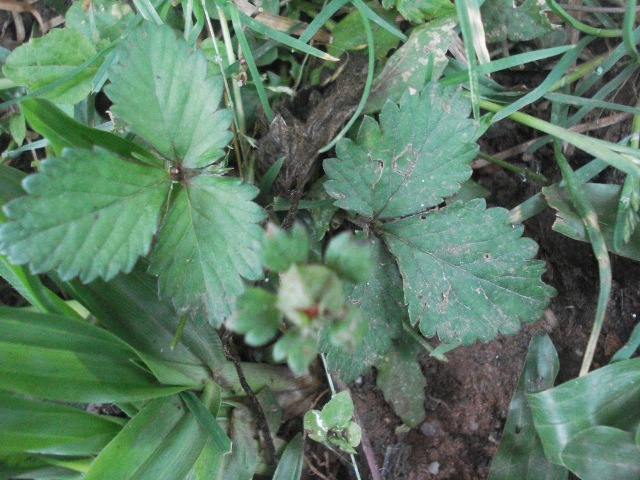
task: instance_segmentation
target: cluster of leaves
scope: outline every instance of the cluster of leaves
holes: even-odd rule
[[[381,5],[352,0],[355,9],[337,18],[326,54],[308,43],[347,1],[334,0],[321,9],[291,1],[282,12],[277,1],[264,1],[260,11],[245,2],[183,2],[183,17],[171,2],[134,1],[137,13],[116,0],[100,0],[68,9],[65,29],[56,29],[2,57],[9,104],[21,100],[7,127],[17,146],[27,136],[26,122],[46,139],[48,156],[28,178],[8,166],[1,169],[0,273],[39,311],[0,309],[0,405],[10,414],[0,417],[0,472],[3,479],[22,475],[97,478],[251,479],[256,471],[272,473],[276,479],[300,478],[303,440],[274,441],[283,458],[275,470],[262,464],[249,410],[235,399],[242,391],[233,365],[226,359],[217,331],[223,324],[244,335],[248,346],[269,346],[273,358],[302,374],[319,351],[326,353],[329,369],[348,382],[376,366],[378,384],[405,423],[414,427],[423,420],[425,378],[416,362],[425,338],[438,336],[442,343],[432,354],[517,331],[521,323],[538,320],[554,291],[540,280],[544,264],[533,259],[537,248],[518,223],[548,205],[558,210],[557,231],[581,240],[602,239],[603,248],[639,259],[637,223],[640,172],[637,149],[613,146],[567,130],[596,104],[550,92],[590,41],[485,63],[483,28],[489,41],[535,40],[556,30],[537,2],[469,2],[384,0]],[[524,445],[525,453],[495,460],[498,478],[520,478],[524,463],[540,459],[540,475],[566,475],[567,468],[585,478],[601,478],[608,465],[588,460],[616,452],[614,461],[637,473],[638,418],[619,413],[638,409],[623,385],[627,376],[635,381],[637,362],[627,359],[552,390],[557,364],[549,347],[537,336],[516,394],[503,450]],[[327,61],[366,45],[370,61],[364,96],[357,111],[372,114],[336,143],[335,155],[323,162],[324,176],[300,203],[299,223],[289,232],[261,224],[288,202],[269,191],[277,169],[264,174],[260,190],[250,184],[254,176],[247,125],[260,105],[271,120],[270,97],[305,78],[317,83],[323,65],[306,66],[290,48]],[[599,157],[583,174],[561,166],[566,186],[552,185],[514,211],[486,207],[470,177],[478,139],[490,122],[510,116]],[[320,411],[307,412],[304,422],[311,438],[352,453],[361,438],[349,396],[340,392]],[[274,433],[282,422],[282,398],[303,386],[279,366],[244,364],[244,371]],[[541,86],[517,98],[483,74],[560,54],[564,55]],[[576,200],[576,187],[609,164],[629,174],[625,186],[586,185],[590,204]],[[518,114],[516,110],[545,96],[554,103],[554,125]],[[90,127],[96,118],[92,100],[102,90],[111,99],[112,132]],[[88,415],[81,408],[58,403],[116,402],[129,419]],[[40,282],[44,272],[99,322],[95,326]],[[446,56],[458,28],[462,31],[469,60],[464,66]],[[212,17],[219,20],[225,42],[196,40]],[[625,31],[626,44],[609,55],[607,69],[629,52],[636,35]],[[316,18],[292,37],[302,10]],[[394,25],[398,13],[412,26],[403,34]],[[583,94],[601,73],[593,72],[581,86]],[[576,412],[570,401],[575,394],[586,407]],[[230,109],[218,109],[225,88]],[[478,116],[480,103],[495,116]],[[583,106],[570,118],[569,102]],[[482,14],[485,26],[467,21]],[[591,211],[597,212],[599,228],[588,218]],[[231,40],[226,17],[236,33]],[[610,407],[611,397],[625,400]],[[330,231],[359,230],[355,235]],[[257,67],[268,67],[266,79]]]

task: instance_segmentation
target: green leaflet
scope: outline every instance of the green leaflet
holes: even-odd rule
[[[544,9],[537,0],[526,0],[517,4],[509,0],[486,0],[482,6],[481,12],[489,42],[499,42],[508,39],[514,41],[528,41],[551,33],[554,29]]]
[[[526,394],[552,388],[559,369],[559,363],[557,353],[550,339],[544,331],[539,330],[531,340],[523,368],[510,404],[509,415],[506,422],[498,450],[493,459],[488,480],[566,480],[568,471],[564,468],[550,463],[545,457],[541,442],[535,429],[530,408],[526,401]]]
[[[106,46],[109,42],[116,41],[124,32],[124,27],[135,16],[129,4],[118,0],[92,0],[89,6],[80,2],[75,2],[67,11],[65,15],[66,27],[74,29],[80,32],[95,44]]]
[[[488,341],[499,333],[516,333],[521,322],[534,322],[540,317],[554,290],[539,280],[544,268],[544,262],[529,260],[536,254],[537,246],[531,239],[521,238],[522,228],[510,224],[507,210],[498,208],[486,209],[484,200],[474,200],[466,203],[457,202],[442,209],[422,216],[414,216],[386,224],[383,228],[383,239],[397,260],[404,280],[405,298],[409,305],[409,313],[412,324],[419,323],[421,332],[426,336],[438,335],[443,342],[469,344],[479,340]]]
[[[8,58],[3,69],[5,76],[19,85],[25,85],[30,92],[46,86],[62,78],[96,54],[96,50],[90,41],[78,31],[68,28],[60,29],[56,28],[49,31],[44,37],[36,38],[14,50]],[[69,80],[42,95],[42,97],[59,103],[74,104],[78,102],[88,95],[91,89],[91,80],[96,71],[96,65],[86,68]]]
[[[146,139],[157,151],[169,161],[189,169],[206,167],[222,157],[225,148],[232,136],[228,128],[231,122],[230,111],[217,109],[222,93],[222,82],[220,77],[207,77],[207,62],[201,51],[192,52],[184,41],[176,39],[175,34],[170,27],[147,24],[133,32],[121,46],[119,63],[112,68],[110,75],[112,83],[105,89],[113,102],[112,112],[128,123],[132,131]]]
[[[27,177],[22,184],[29,195],[14,200],[4,207],[10,221],[0,227],[0,252],[6,254],[11,262],[17,264],[28,264],[34,274],[56,269],[64,281],[79,276],[83,282],[89,282],[99,277],[110,279],[120,271],[130,271],[139,256],[147,253],[156,230],[161,207],[169,191],[169,180],[163,171],[125,161],[113,153],[97,148],[93,151],[67,148],[62,157],[45,160],[42,164],[40,173]]]
[[[168,395],[183,390],[188,386],[163,386],[140,365],[141,361],[133,349],[110,333],[84,321],[66,317],[7,308],[0,308],[0,389],[51,399],[74,402],[101,402],[105,403],[134,401]]]
[[[435,83],[431,83],[418,95],[404,94],[398,106],[390,102],[385,105],[380,115],[380,126],[372,118],[365,118],[358,134],[357,143],[347,139],[341,140],[336,147],[337,158],[325,160],[324,167],[330,179],[325,185],[327,192],[337,200],[336,205],[367,217],[390,218],[416,213],[436,205],[460,188],[460,183],[469,178],[471,170],[468,164],[474,157],[477,147],[472,141],[476,128],[476,123],[468,119],[469,105],[454,89],[442,89]]]
[[[392,404],[395,412],[408,427],[416,427],[424,420],[426,413],[424,407],[426,381],[417,358],[420,352],[419,345],[405,335],[398,342],[396,348],[390,349],[385,357],[375,364],[378,371],[376,382],[383,392],[385,399]]]
[[[451,2],[447,0],[383,0],[382,4],[384,8],[391,8],[395,6],[400,14],[406,19],[415,23],[420,23],[430,19],[436,19],[455,12],[455,8]]]
[[[44,401],[36,400],[0,391],[0,451],[0,455],[22,452],[41,453],[57,455],[77,456],[97,454],[119,431],[124,420],[91,414],[81,409]]]
[[[402,280],[393,258],[376,237],[370,238],[372,263],[375,267],[369,280],[352,288],[348,301],[358,309],[368,325],[368,329],[361,343],[354,347],[333,346],[329,338],[322,338],[321,349],[327,352],[327,360],[330,370],[337,371],[343,381],[350,382],[367,372],[390,348],[392,340],[400,335],[404,319],[407,315],[402,292]]]
[[[209,437],[205,429],[177,396],[173,396],[155,400],[150,403],[128,423],[120,433],[98,456],[85,476],[85,480],[122,480],[145,479],[183,480],[193,467],[202,452]],[[217,448],[219,455],[224,455],[231,446],[227,439],[226,445]]]
[[[264,219],[263,209],[251,201],[259,192],[256,188],[242,183],[235,178],[202,175],[191,179],[175,196],[170,210],[165,219],[158,235],[157,244],[152,254],[150,272],[159,276],[160,292],[161,296],[172,299],[180,313],[204,309],[208,313],[211,323],[217,326],[229,315],[236,298],[245,289],[241,276],[252,281],[261,278],[262,270],[258,251],[263,233],[257,223]]]

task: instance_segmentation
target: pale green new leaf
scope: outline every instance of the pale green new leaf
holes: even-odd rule
[[[178,40],[170,27],[147,24],[132,33],[122,45],[120,52],[120,61],[112,69],[110,74],[111,82],[106,91],[114,103],[110,110],[128,123],[132,131],[146,139],[165,158],[186,168],[198,168],[206,166],[221,158],[232,135],[228,129],[231,122],[231,113],[226,110],[217,110],[222,94],[222,82],[220,77],[207,77],[207,62],[201,51],[192,52],[183,40]]]
[[[172,206],[163,223],[152,256],[150,272],[159,276],[160,293],[162,297],[171,298],[180,313],[204,309],[213,325],[217,326],[228,317],[236,298],[244,289],[243,277],[249,280],[259,279],[262,275],[261,261],[258,252],[261,243],[263,232],[257,224],[264,218],[263,210],[251,200],[259,193],[256,188],[242,183],[235,178],[202,175],[191,179],[174,197]]]
[[[97,148],[93,151],[78,149],[67,149],[60,158],[48,159],[42,163],[40,172],[25,178],[23,185],[28,195],[16,199],[5,206],[5,213],[10,221],[0,227],[0,252],[5,254],[13,264],[29,264],[32,273],[41,273],[56,269],[64,281],[79,276],[84,283],[100,277],[108,280],[121,271],[130,272],[138,258],[149,251],[152,238],[156,231],[161,208],[169,189],[170,182],[163,171],[123,160],[115,154]]]
[[[209,437],[205,429],[177,396],[173,396],[156,400],[150,403],[127,424],[120,433],[98,456],[85,476],[85,480],[122,480],[145,479],[183,480],[193,467],[201,453]]]
[[[183,386],[163,386],[142,366],[140,359],[132,348],[108,332],[84,321],[57,315],[44,314],[18,309],[0,308],[0,389],[56,400],[75,402],[100,402],[104,403],[136,401],[175,393],[195,384]]]
[[[95,455],[122,429],[123,419],[91,414],[81,409],[55,403],[32,399],[0,391],[0,456],[10,453],[25,452],[72,456]]]
[[[420,352],[419,345],[404,335],[398,342],[397,348],[390,349],[386,356],[375,365],[378,371],[376,383],[383,392],[385,399],[393,406],[394,410],[404,423],[410,427],[416,427],[424,420],[426,413],[424,408],[426,381],[417,358]]]
[[[498,208],[486,209],[484,200],[473,200],[466,203],[457,202],[442,209],[420,216],[414,216],[385,224],[383,238],[398,262],[404,283],[405,298],[409,306],[409,313],[412,324],[419,323],[421,332],[426,336],[438,335],[443,342],[469,344],[478,340],[489,341],[499,333],[515,333],[520,328],[520,322],[538,321],[554,290],[539,279],[544,269],[544,262],[531,260],[538,250],[534,241],[521,237],[523,227],[510,224],[507,210]]]
[[[454,35],[455,19],[451,15],[414,28],[407,42],[391,55],[380,72],[374,80],[370,95],[365,106],[365,114],[380,111],[387,101],[397,102],[408,89],[422,90],[427,82],[440,77],[448,63],[447,52]]]
[[[78,31],[68,28],[60,29],[56,28],[49,31],[44,37],[36,38],[14,50],[8,58],[3,69],[3,74],[17,84],[26,86],[30,92],[49,85],[61,79],[96,54],[96,50],[90,41]],[[84,69],[72,78],[42,95],[42,97],[59,103],[74,104],[83,99],[91,91],[91,80],[96,71],[96,66],[91,66]]]
[[[367,217],[392,218],[423,211],[442,202],[443,198],[455,193],[471,174],[469,163],[474,157],[477,147],[473,140],[477,124],[467,118],[470,110],[469,102],[453,89],[442,89],[435,83],[431,83],[419,94],[405,94],[398,105],[388,102],[381,112],[379,126],[372,118],[365,118],[358,134],[357,143],[347,139],[340,140],[336,148],[337,158],[329,159],[324,162],[324,168],[330,180],[324,184],[327,192],[337,200],[336,205]]]
[[[322,338],[321,349],[327,352],[327,361],[330,370],[337,371],[343,381],[349,382],[366,373],[390,348],[392,339],[397,338],[402,330],[402,323],[407,314],[402,291],[402,280],[393,258],[376,237],[370,237],[371,259],[375,267],[370,278],[365,283],[356,285],[348,297],[348,302],[358,308],[368,325],[368,329],[363,339],[356,347],[348,348],[333,346],[329,338]]]

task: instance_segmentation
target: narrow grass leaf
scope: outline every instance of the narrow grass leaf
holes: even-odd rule
[[[0,408],[3,412],[0,416],[0,456],[12,453],[25,452],[57,455],[74,456],[95,455],[120,431],[125,420],[117,418],[91,414],[79,408],[29,398],[0,391]]]
[[[565,480],[568,473],[565,468],[552,464],[545,458],[541,443],[536,432],[530,408],[526,401],[526,394],[552,388],[559,369],[559,362],[556,350],[546,333],[540,330],[532,338],[518,382],[510,403],[509,412],[498,450],[493,458],[488,480]]]
[[[287,445],[279,462],[273,477],[273,480],[300,480],[302,472],[303,462],[304,457],[302,433],[298,433]]]
[[[527,400],[531,408],[536,429],[542,441],[546,456],[554,463],[562,464],[562,452],[573,439],[582,432],[594,426],[604,426],[613,427],[634,434],[640,422],[640,359],[637,358],[609,365],[594,371],[583,377],[576,378],[551,389],[528,395]]]
[[[99,277],[109,279],[121,271],[131,271],[138,257],[147,253],[156,230],[160,212],[169,188],[168,179],[164,171],[128,162],[113,154],[101,149],[94,150],[66,149],[62,157],[49,159],[42,163],[40,172],[26,178],[23,183],[28,195],[14,200],[5,206],[5,213],[10,221],[0,227],[0,250],[15,264],[29,264],[32,273],[41,273],[56,269],[64,281],[79,276],[82,281],[89,282]]]
[[[14,392],[51,399],[74,402],[100,402],[105,403],[134,401],[168,395],[187,388],[183,386],[163,386],[144,369],[137,365],[141,363],[137,353],[126,344],[108,332],[84,321],[56,315],[43,314],[2,307],[0,311],[0,388]]]

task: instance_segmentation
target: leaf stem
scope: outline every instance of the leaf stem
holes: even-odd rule
[[[435,349],[423,336],[418,333],[406,322],[402,322],[403,329],[409,334],[411,338],[415,341],[422,347],[429,352],[431,356],[442,362],[448,362],[448,359],[442,354],[434,353]]]
[[[552,10],[561,18],[577,30],[588,35],[597,36],[607,38],[619,37],[623,36],[622,30],[616,29],[602,29],[593,27],[583,23],[570,15],[554,0],[547,0],[547,3]]]

